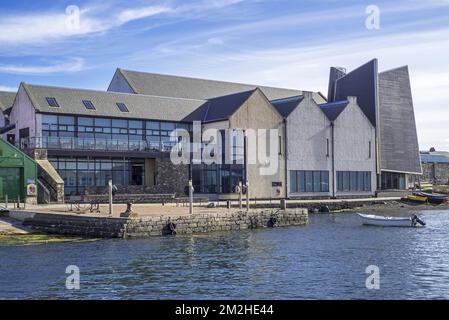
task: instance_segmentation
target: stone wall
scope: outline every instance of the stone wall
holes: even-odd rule
[[[23,224],[39,231],[54,234],[99,238],[136,238],[180,234],[204,233],[216,231],[225,231],[288,226],[299,226],[307,224],[308,220],[307,209],[296,209],[278,210],[274,209],[256,210],[248,212],[242,211],[231,213],[226,212],[206,214],[196,214],[171,218],[167,216],[136,218],[132,219],[126,218],[91,217],[85,216],[56,214],[32,213],[23,218]],[[12,217],[17,213],[11,212]]]
[[[422,179],[426,182],[430,182],[436,184],[449,184],[449,163],[422,163],[423,175]]]

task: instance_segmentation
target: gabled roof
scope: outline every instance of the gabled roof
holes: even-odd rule
[[[303,101],[304,97],[303,95],[301,95],[297,96],[274,100],[271,101],[272,104],[281,115],[285,118],[287,118],[294,109]]]
[[[39,112],[59,114],[68,114],[130,118],[136,118],[175,121],[180,121],[206,102],[203,100],[183,99],[151,96],[135,94],[130,94],[67,88],[32,85],[21,83],[28,94],[33,105]],[[60,108],[50,107],[46,99],[47,97],[51,98],[55,98]],[[87,110],[82,101],[83,100],[91,100],[96,110]],[[116,105],[118,103],[124,103],[130,112],[121,112]]]
[[[214,98],[210,99],[198,109],[182,120],[187,121],[191,121],[214,122],[219,121],[228,120],[230,116],[244,104],[248,99],[258,88],[251,90]]]
[[[341,113],[346,107],[349,103],[349,101],[347,100],[342,100],[344,101],[339,101],[322,104],[319,105],[320,108],[325,114],[330,121],[335,121]]]
[[[16,94],[16,92],[14,92],[0,91],[0,110],[4,111],[5,110],[9,108],[13,105]]]
[[[378,107],[378,62],[376,58],[367,63],[357,68],[346,74],[342,72],[334,76],[339,78],[334,81],[334,87],[329,88],[329,91],[334,90],[334,97],[329,97],[329,102],[346,100],[348,96],[356,96],[358,104],[373,125],[376,126]]]
[[[125,79],[135,93],[159,96],[174,97],[192,99],[207,99],[229,95],[235,93],[252,90],[258,87],[267,97],[270,100],[300,95],[303,93],[299,90],[271,87],[220,81],[159,74],[126,70],[118,68],[117,70]]]

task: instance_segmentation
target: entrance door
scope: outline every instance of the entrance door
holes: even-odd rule
[[[132,165],[131,180],[131,185],[143,185],[144,179],[144,164],[134,164]]]
[[[21,176],[20,172],[20,168],[0,168],[0,198],[5,199],[5,195],[8,195],[9,202],[16,201],[20,193],[22,186]]]

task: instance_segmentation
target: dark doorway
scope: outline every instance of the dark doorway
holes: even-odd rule
[[[144,179],[144,165],[142,164],[134,164],[132,165],[131,178],[131,185],[143,185]]]
[[[15,145],[15,134],[7,134],[7,140],[10,144]]]

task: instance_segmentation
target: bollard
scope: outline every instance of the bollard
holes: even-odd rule
[[[17,202],[17,209],[20,209],[20,195],[18,195]]]
[[[228,199],[226,203],[227,205],[227,209],[231,209],[231,201],[229,200]]]
[[[249,181],[246,181],[246,211],[249,211],[250,206],[249,197]]]
[[[242,202],[243,192],[242,183],[240,180],[238,185],[239,197],[239,208],[241,211],[242,207]]]
[[[193,192],[192,187],[193,189],[193,184],[192,180],[189,180],[188,184],[189,194],[189,214],[193,214]]]
[[[5,194],[5,208],[8,209],[8,194]]]
[[[110,180],[108,181],[109,197],[109,215],[112,216],[113,214],[113,202],[112,185],[112,180]]]
[[[285,210],[286,210],[287,206],[286,205],[286,199],[281,199],[280,202],[280,209]]]

